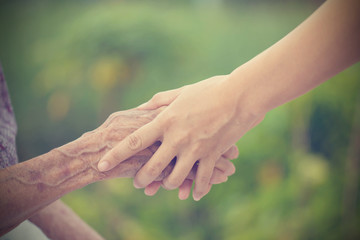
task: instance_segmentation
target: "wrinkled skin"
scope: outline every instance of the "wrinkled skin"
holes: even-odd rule
[[[0,170],[0,222],[0,235],[4,234],[46,206],[55,201],[66,193],[83,187],[93,182],[120,177],[134,177],[139,169],[146,163],[156,150],[160,143],[158,142],[138,153],[117,166],[110,171],[106,172],[99,172],[97,168],[98,161],[118,142],[137,129],[152,120],[162,109],[156,110],[131,110],[114,113],[98,128],[90,132],[86,133],[76,140],[58,148],[51,150],[50,152],[13,166]],[[227,177],[234,172],[234,167],[229,160],[224,157],[219,161],[219,167],[214,175],[213,183],[218,183],[226,181]],[[159,176],[153,184],[158,185],[162,179],[170,173],[175,161],[173,161]],[[196,165],[189,175],[186,183],[185,192],[189,192],[191,187],[188,183],[195,177]],[[149,189],[152,195],[156,189],[152,185]]]

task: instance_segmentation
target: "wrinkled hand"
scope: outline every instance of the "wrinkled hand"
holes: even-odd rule
[[[235,97],[229,95],[223,80],[227,76],[218,76],[184,87],[155,95],[148,103],[139,107],[141,109],[153,109],[162,106],[167,106],[154,120],[140,128],[123,140],[101,159],[98,166],[100,171],[106,171],[157,141],[162,141],[161,145],[150,160],[141,168],[134,179],[134,186],[143,188],[153,182],[174,157],[178,157],[176,164],[170,175],[164,179],[163,184],[167,189],[173,189],[181,186],[189,172],[197,161],[199,162],[195,179],[195,184],[193,196],[197,201],[207,193],[211,177],[217,161],[243,134],[263,119],[244,112],[239,116]]]
[[[144,110],[132,109],[125,111],[116,112],[110,115],[104,123],[96,129],[85,134],[71,143],[64,146],[56,150],[65,156],[74,157],[78,158],[97,169],[98,161],[120,141],[139,128],[153,120],[164,108],[158,108],[154,110]],[[157,142],[136,154],[109,171],[102,173],[98,173],[96,178],[100,180],[122,177],[128,177],[133,178],[141,167],[147,162],[160,146],[161,142]],[[237,158],[238,152],[236,146],[234,146],[220,158],[213,173],[211,180],[211,184],[218,184],[227,180],[227,177],[233,174],[235,169],[234,165],[228,160]],[[191,190],[191,183],[195,176],[197,166],[196,165],[188,175],[186,181],[179,190],[179,195],[180,199],[186,199]],[[155,194],[154,190],[154,186],[161,184],[163,179],[171,172],[175,164],[174,159],[161,173],[153,184],[146,188],[146,193]]]

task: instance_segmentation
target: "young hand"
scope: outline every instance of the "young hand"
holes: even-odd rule
[[[200,82],[167,92],[158,94],[147,104],[139,107],[142,109],[168,105],[155,119],[137,130],[120,142],[99,161],[98,167],[100,171],[106,171],[111,169],[121,162],[157,141],[161,141],[161,145],[150,160],[139,170],[134,179],[134,185],[138,187],[144,187],[152,183],[174,157],[178,157],[176,164],[170,175],[164,179],[163,184],[167,189],[175,189],[182,184],[195,163],[199,161],[193,194],[194,199],[198,200],[208,191],[210,181],[216,162],[243,134],[262,120],[262,118],[251,114],[245,109],[241,109],[241,114],[238,114],[237,103],[239,97],[230,95],[230,91],[224,81],[228,76],[216,76]]]
[[[238,157],[239,153],[236,145],[233,145],[217,162],[210,181],[210,185],[208,190],[204,196],[209,192],[213,184],[219,184],[227,181],[228,177],[235,173],[235,168],[233,164],[230,160],[236,159]],[[188,198],[190,194],[194,176],[190,172],[190,178],[189,175],[179,187],[178,196],[180,200],[184,200]],[[166,188],[161,181],[154,181],[145,187],[145,191],[144,191],[146,195],[151,196],[155,195],[159,189],[161,185]]]

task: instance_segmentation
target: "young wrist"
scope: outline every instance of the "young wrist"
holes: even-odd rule
[[[265,98],[264,94],[261,94],[257,86],[259,83],[255,79],[256,76],[254,74],[250,74],[247,70],[245,66],[241,66],[228,75],[224,80],[225,89],[227,87],[228,96],[232,98],[232,105],[234,106],[235,116],[238,119],[254,119],[261,118],[270,110],[265,102],[264,103]]]

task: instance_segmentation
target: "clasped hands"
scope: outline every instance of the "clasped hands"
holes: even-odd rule
[[[66,152],[72,156],[74,152],[82,152],[84,148],[86,152],[98,152],[85,157],[91,166],[97,166],[99,160],[115,152],[111,150],[117,148],[118,144],[123,141],[129,143],[128,148],[131,149],[133,154],[117,164],[105,172],[101,172],[97,179],[101,180],[120,177],[133,177],[137,176],[139,172],[146,168],[150,159],[154,159],[154,157],[162,145],[160,141],[156,141],[147,146],[144,145],[133,138],[133,134],[142,127],[152,122],[160,114],[167,108],[165,106],[152,110],[133,109],[114,113],[98,128],[85,134],[75,142],[79,143],[75,148],[73,144],[65,145],[61,152]],[[221,183],[227,181],[228,177],[235,172],[235,168],[233,164],[230,160],[237,158],[238,152],[236,145],[227,150],[217,161],[212,171],[208,189],[206,193],[210,190],[211,185]],[[178,162],[178,159],[174,156],[165,167],[159,170],[154,168],[151,170],[154,177],[145,187],[145,194],[151,196],[157,193],[161,185],[166,189],[169,189],[165,184],[172,171]],[[181,200],[187,199],[190,194],[193,182],[197,174],[198,164],[192,164],[183,181],[178,185],[179,193],[178,195]],[[117,149],[117,153],[120,153],[120,149]]]
[[[150,146],[155,142],[161,142],[161,144],[150,159],[136,174],[134,178],[134,186],[138,188],[145,188],[145,194],[154,195],[161,185],[166,189],[172,189],[179,188],[179,199],[187,198],[191,190],[192,180],[195,181],[193,196],[194,200],[198,200],[208,193],[212,184],[219,183],[226,181],[228,176],[234,173],[235,169],[229,159],[237,158],[238,154],[237,148],[234,144],[244,133],[259,123],[264,118],[244,113],[238,115],[236,100],[229,96],[226,81],[228,76],[216,76],[188,86],[156,94],[151,100],[136,109],[141,110],[151,110],[164,108],[153,120],[139,128],[119,142],[99,161],[98,166],[99,171],[104,172],[108,171],[127,159]],[[171,163],[173,159],[177,160],[170,174],[160,182],[155,181],[165,168]],[[195,168],[196,172],[194,179],[186,179],[190,172]]]

